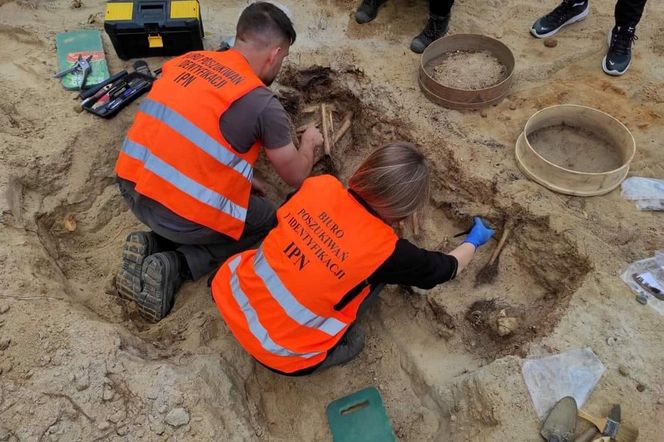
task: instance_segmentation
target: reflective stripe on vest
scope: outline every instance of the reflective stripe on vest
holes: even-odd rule
[[[315,352],[302,354],[291,351],[279,345],[272,340],[264,326],[261,323],[247,296],[241,289],[236,271],[242,256],[236,256],[228,265],[231,272],[230,282],[231,292],[235,300],[245,316],[251,334],[259,341],[261,345],[266,351],[278,356],[311,358],[321,354],[320,352]]]
[[[140,106],[141,111],[165,124],[202,150],[214,158],[220,163],[237,171],[249,181],[251,181],[253,173],[253,168],[248,162],[232,153],[232,149],[223,146],[181,115],[165,106],[146,97]]]
[[[172,166],[163,161],[154,155],[145,147],[126,138],[122,147],[123,152],[135,159],[142,162],[145,168],[195,199],[201,202],[211,206],[241,221],[245,220],[247,210],[214,191],[203,186],[180,172]]]
[[[322,317],[317,315],[299,302],[284,285],[267,261],[264,256],[261,248],[259,248],[254,258],[254,269],[256,273],[261,279],[272,296],[284,310],[289,317],[300,325],[316,329],[332,336],[336,335],[349,325],[331,317]]]

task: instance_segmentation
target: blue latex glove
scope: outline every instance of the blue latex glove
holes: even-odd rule
[[[483,245],[491,239],[495,232],[494,230],[486,226],[482,221],[480,217],[474,217],[474,224],[465,240],[462,242],[471,244],[478,248]]]

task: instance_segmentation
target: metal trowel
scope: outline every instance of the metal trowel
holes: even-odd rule
[[[573,442],[576,425],[577,415],[577,403],[573,397],[567,396],[558,401],[548,414],[542,425],[540,433],[543,438],[548,442]]]

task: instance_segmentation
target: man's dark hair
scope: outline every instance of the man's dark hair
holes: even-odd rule
[[[265,2],[255,2],[247,7],[241,14],[237,24],[236,34],[239,39],[245,41],[252,35],[279,35],[288,41],[291,46],[296,40],[296,32],[290,19],[283,10],[271,3]]]

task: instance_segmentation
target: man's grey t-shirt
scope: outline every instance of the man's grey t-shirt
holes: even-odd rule
[[[224,137],[234,149],[241,153],[246,153],[256,141],[260,140],[263,146],[267,149],[281,148],[291,143],[290,124],[290,119],[284,108],[271,90],[265,87],[259,87],[236,101],[227,110],[220,118],[220,129]]]

